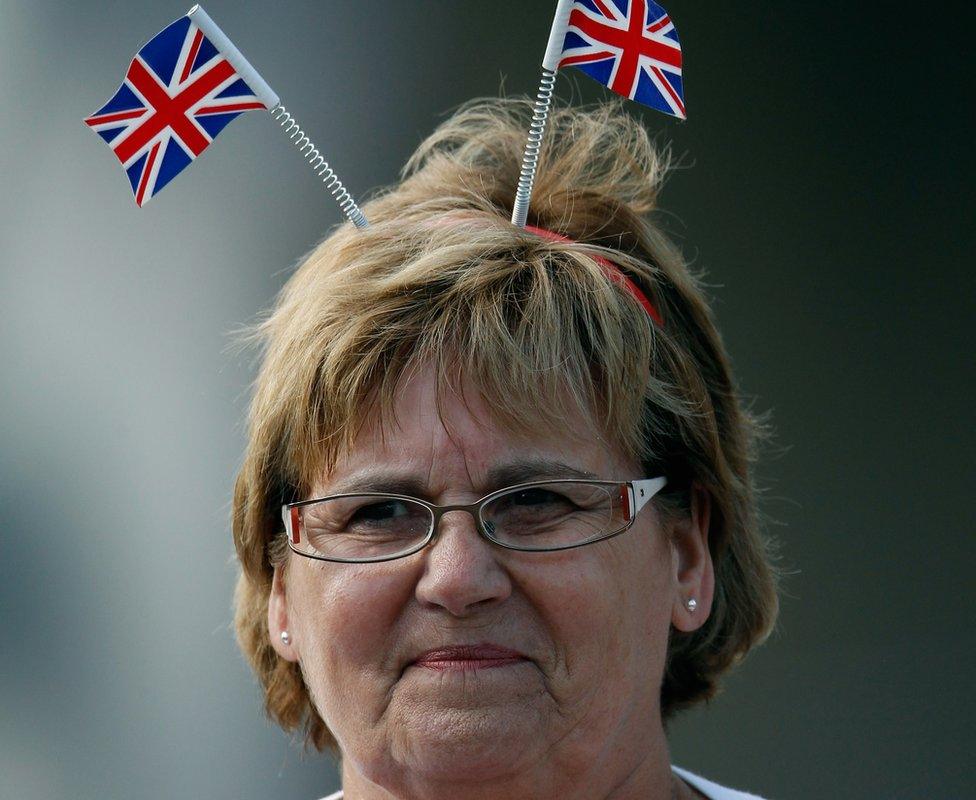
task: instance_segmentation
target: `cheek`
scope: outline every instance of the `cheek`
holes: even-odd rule
[[[557,687],[561,681],[565,691],[585,693],[595,687],[613,687],[626,694],[654,684],[653,671],[663,671],[670,619],[669,549],[659,541],[649,544],[653,531],[633,530],[622,536],[598,545],[558,554],[535,565],[523,584],[533,606],[538,609],[553,639],[556,655],[554,670]]]
[[[635,658],[642,675],[647,676],[652,669],[663,671],[670,629],[672,593],[671,574],[671,549],[664,534],[654,528],[636,530],[633,545],[623,554],[617,567],[623,612],[622,627],[629,632]]]
[[[337,735],[331,721],[374,716],[390,685],[399,674],[398,658],[402,649],[396,635],[396,624],[411,593],[409,582],[382,565],[336,565],[312,561],[309,566],[302,565],[301,576],[289,585],[289,619],[300,637],[300,658],[303,673],[319,712]]]

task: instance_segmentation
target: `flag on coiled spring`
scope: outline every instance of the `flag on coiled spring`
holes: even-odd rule
[[[684,120],[685,114],[682,77],[682,51],[675,27],[665,9],[650,0],[575,0],[572,5],[561,53],[558,57],[558,67],[575,66],[618,94]]]
[[[85,123],[109,144],[125,171],[139,207],[156,194],[197,157],[229,122],[245,111],[267,108],[229,62],[188,14],[172,23],[143,46],[129,65],[124,81],[113,97],[94,114],[85,119]]]

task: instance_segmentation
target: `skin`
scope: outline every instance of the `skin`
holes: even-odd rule
[[[709,495],[696,486],[690,518],[665,525],[651,502],[624,535],[573,550],[553,553],[522,553],[499,548],[479,536],[472,516],[460,511],[444,515],[435,541],[419,553],[393,562],[360,565],[319,562],[290,552],[287,564],[276,571],[269,604],[271,643],[283,658],[299,662],[317,709],[339,742],[346,800],[476,800],[505,797],[571,800],[656,800],[700,796],[673,775],[658,702],[670,627],[692,631],[708,618],[715,582],[708,546]],[[527,458],[557,462],[603,479],[643,479],[640,466],[609,445],[583,416],[529,440],[516,438],[495,425],[473,386],[464,387],[464,399],[448,397],[437,411],[433,371],[419,370],[397,393],[396,424],[382,431],[377,423],[364,429],[352,450],[313,489],[312,498],[343,491],[351,480],[376,475],[378,468],[418,485],[410,494],[440,504],[473,502],[496,488],[488,472]],[[519,650],[528,659],[499,669],[435,670],[410,664],[418,655],[434,647],[489,642]],[[699,602],[693,613],[684,606],[690,596]],[[285,646],[279,635],[287,629],[292,640]]]

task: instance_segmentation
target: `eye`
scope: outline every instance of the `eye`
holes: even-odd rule
[[[431,532],[433,517],[427,506],[411,499],[384,495],[346,495],[320,500],[306,507],[303,528],[309,548],[327,557],[358,559],[394,555],[418,544]]]
[[[350,516],[346,526],[352,528],[358,525],[379,526],[392,523],[396,520],[411,516],[413,512],[406,502],[390,499],[364,505],[358,508]]]
[[[531,508],[548,505],[554,505],[573,506],[574,504],[569,498],[552,490],[538,487],[534,487],[513,493],[510,497],[510,502],[513,507]]]
[[[614,530],[616,525],[613,515],[612,497],[605,486],[591,482],[554,481],[514,488],[496,497],[484,506],[482,513],[482,523],[490,536],[500,542],[507,542],[535,549],[553,548],[586,542]]]
[[[579,506],[568,496],[561,491],[553,488],[536,486],[518,490],[502,496],[492,503],[485,510],[486,519],[501,527],[522,526],[550,523],[568,516],[579,510]]]

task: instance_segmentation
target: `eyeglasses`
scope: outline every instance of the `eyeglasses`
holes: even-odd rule
[[[289,545],[295,553],[314,559],[346,563],[386,562],[416,553],[434,540],[442,515],[457,510],[471,514],[482,537],[506,549],[530,552],[558,551],[579,547],[616,536],[630,528],[640,510],[666,485],[666,477],[630,481],[551,480],[522,484],[494,491],[473,504],[437,505],[409,496],[380,493],[341,494],[283,505],[282,516]]]

